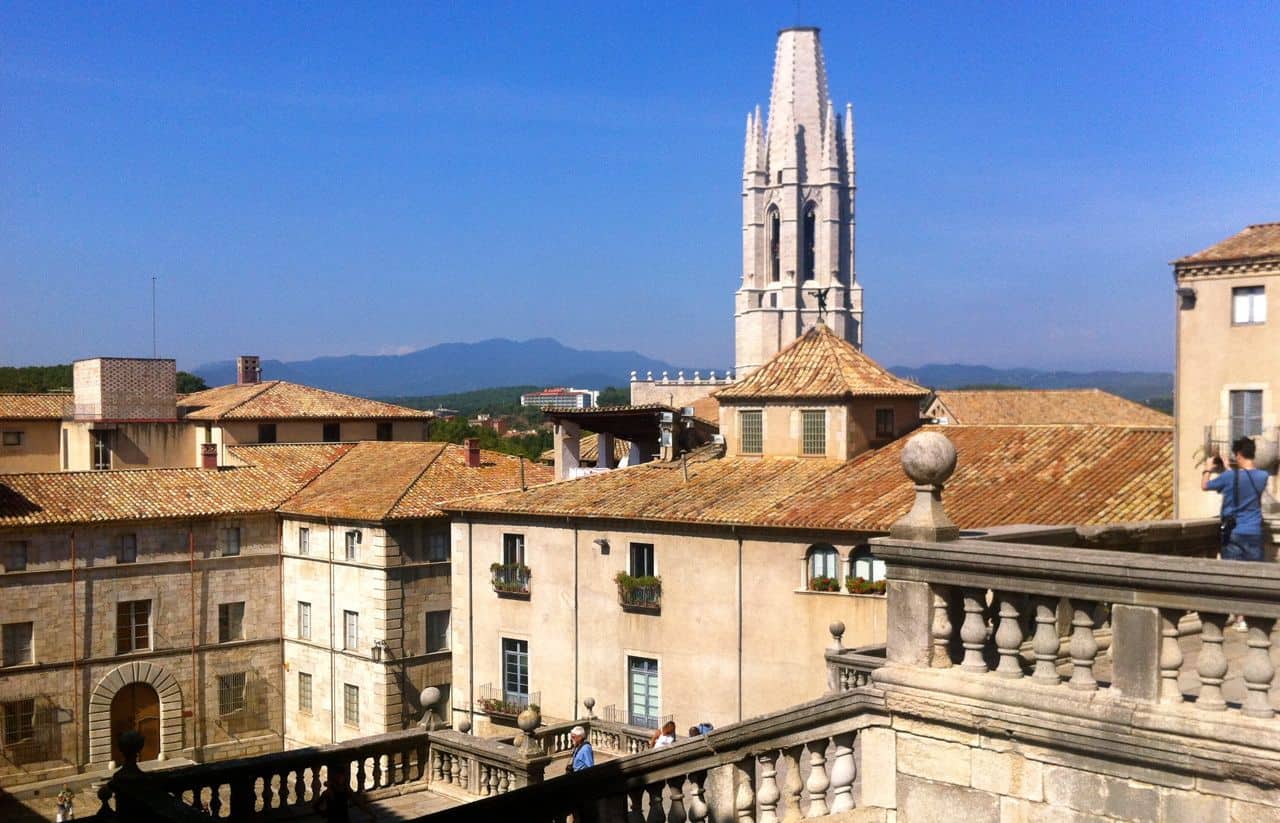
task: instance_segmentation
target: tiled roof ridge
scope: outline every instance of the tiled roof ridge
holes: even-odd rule
[[[346,444],[334,444],[343,450],[339,455],[318,471],[314,472],[308,479],[293,490],[276,505],[275,510],[279,511],[283,510],[285,505],[345,458],[354,450],[356,443]],[[299,444],[262,444],[266,445],[301,445]]]
[[[286,384],[338,396],[345,399],[365,402],[416,413],[412,416],[430,415],[429,412],[370,398],[351,394],[288,381],[278,380],[277,385]]]
[[[272,381],[262,381],[262,388],[230,406],[218,415],[218,419],[225,418],[233,411],[251,400],[255,399],[284,381],[276,380]],[[208,391],[227,388],[236,384],[229,384],[226,386],[212,387],[203,391]],[[194,394],[198,394],[201,392],[195,392]],[[189,398],[191,394],[185,396]]]
[[[1248,225],[1247,228],[1259,228],[1276,226],[1280,226],[1280,221],[1271,221],[1267,222],[1262,222]]]
[[[440,444],[440,447],[426,464],[404,488],[392,503],[382,514],[381,520],[388,519],[391,514],[428,471],[453,444],[445,442]]]
[[[1040,422],[1028,423],[1024,422],[1006,423],[963,423],[937,424],[927,423],[920,427],[938,431],[945,434],[947,430],[952,430],[964,428],[971,429],[998,428],[1021,428],[1026,429],[1051,428],[1125,429],[1139,431],[1164,431],[1173,429],[1172,418],[1169,425],[1162,425],[1135,423],[1054,422]],[[902,437],[910,437],[917,429]]]
[[[32,477],[53,477],[64,478],[83,475],[106,476],[129,474],[160,473],[211,473],[253,468],[260,468],[254,465],[240,466],[227,465],[212,469],[194,466],[144,467],[135,468],[62,470],[38,472],[11,472],[0,474],[0,486],[9,478]]]

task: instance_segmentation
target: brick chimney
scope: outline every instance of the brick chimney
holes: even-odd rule
[[[481,466],[481,452],[478,438],[467,438],[464,442],[466,450],[466,456],[467,466],[473,468],[477,468]]]
[[[261,379],[260,357],[256,356],[252,356],[242,355],[237,358],[237,385],[250,385],[259,383]]]
[[[201,454],[201,467],[207,469],[218,469],[218,447],[216,443],[205,443],[200,446]]]

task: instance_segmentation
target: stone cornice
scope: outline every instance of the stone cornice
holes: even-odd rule
[[[1179,280],[1217,278],[1263,275],[1280,275],[1280,258],[1265,258],[1263,259],[1232,261],[1215,261],[1200,263],[1174,263],[1175,278]]]

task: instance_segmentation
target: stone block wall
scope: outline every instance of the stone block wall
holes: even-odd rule
[[[177,416],[176,395],[176,362],[170,359],[126,358],[93,358],[74,362],[73,370],[75,416],[80,419],[125,420],[175,420]]]

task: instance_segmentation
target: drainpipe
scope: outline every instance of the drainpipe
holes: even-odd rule
[[[77,549],[74,529],[70,533],[70,555],[71,623],[72,627],[71,636],[71,659],[73,680],[74,732],[75,738],[74,751],[77,770],[81,767],[81,708],[80,687],[78,671],[78,646],[79,642],[77,609],[76,602],[76,581]]]
[[[474,630],[474,602],[476,595],[473,582],[473,524],[468,516],[467,521],[467,571],[468,615],[468,720],[474,728],[475,720],[474,703],[475,683],[474,685],[475,657]]]
[[[203,692],[201,688],[202,679],[197,671],[197,627],[195,546],[193,524],[188,522],[188,536],[190,591],[190,618],[191,622],[190,633],[191,642],[190,647],[192,680],[191,697],[193,727],[192,742],[197,761],[202,760],[203,748],[199,743],[202,737],[199,721],[199,709]],[[163,727],[160,734],[163,741]]]
[[[335,619],[334,611],[336,606],[334,591],[334,549],[333,528],[326,517],[326,526],[328,534],[329,560],[328,564],[329,578],[329,602],[330,646],[328,652],[330,660],[330,693],[331,743],[336,743],[336,684],[335,637],[334,633]]]
[[[571,717],[575,716],[577,711],[579,694],[579,527],[575,524],[573,528],[574,536],[574,571],[573,582],[574,602],[573,606],[574,670],[574,700],[571,712]]]
[[[743,540],[735,526],[732,531],[736,538],[738,556],[737,571],[738,577],[737,590],[737,610],[738,614],[737,627],[737,696],[738,722],[742,722],[743,716],[743,574]]]
[[[279,517],[277,523],[278,577],[277,595],[279,600],[279,620],[278,624],[281,641],[281,668],[282,680],[281,685],[282,703],[283,695],[288,692],[284,674],[285,654],[284,612],[283,563],[284,554],[283,549],[283,517]],[[283,720],[282,721],[280,731],[282,750],[287,746],[287,737]]]

